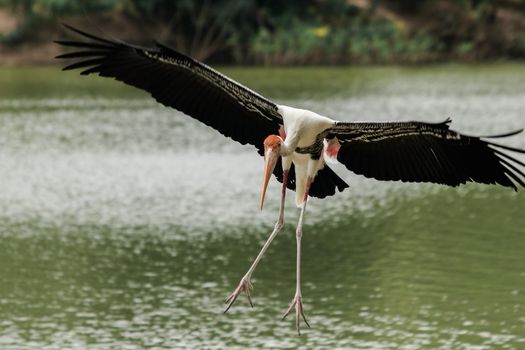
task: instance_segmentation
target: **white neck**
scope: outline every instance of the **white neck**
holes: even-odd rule
[[[286,135],[286,139],[283,141],[281,138],[281,148],[280,152],[281,156],[289,156],[294,152],[297,147],[299,139],[296,133],[290,135]]]

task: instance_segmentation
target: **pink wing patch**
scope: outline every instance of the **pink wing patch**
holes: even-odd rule
[[[285,131],[284,133],[284,128],[281,126],[279,129],[279,135],[283,141],[285,140],[286,136]]]
[[[326,152],[328,156],[332,158],[336,158],[338,153],[341,146],[339,142],[336,138],[334,138],[327,141]]]

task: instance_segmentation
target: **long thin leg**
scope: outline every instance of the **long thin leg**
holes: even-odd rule
[[[302,317],[306,325],[310,328],[310,326],[306,318],[304,313],[304,309],[302,303],[302,299],[300,283],[300,271],[301,249],[302,227],[303,227],[304,215],[307,203],[308,195],[312,180],[310,176],[307,179],[307,183],[300,215],[296,231],[297,252],[296,269],[296,292],[294,298],[286,311],[283,316],[283,319],[287,317],[295,307],[296,313],[296,328],[299,336],[300,334],[300,318]]]
[[[252,274],[269,247],[272,241],[281,230],[284,225],[284,217],[285,197],[289,171],[285,170],[283,173],[283,183],[281,193],[281,200],[280,204],[279,217],[273,230],[249,269],[241,280],[238,286],[230,296],[226,300],[227,307],[224,311],[225,314],[237,299],[241,292],[245,293],[251,306],[253,307],[253,305],[250,292],[252,288],[251,279]]]

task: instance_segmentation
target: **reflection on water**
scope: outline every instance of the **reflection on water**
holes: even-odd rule
[[[351,189],[326,201],[313,200],[308,209],[303,244],[303,297],[312,328],[297,338],[291,321],[279,320],[294,293],[296,211],[289,197],[286,227],[254,275],[254,310],[241,298],[226,316],[222,312],[224,299],[237,284],[272,227],[277,214],[278,184],[272,183],[267,207],[262,213],[257,209],[262,163],[251,147],[238,145],[194,121],[154,103],[144,95],[102,79],[82,79],[50,69],[0,71],[0,83],[11,88],[0,93],[0,349],[78,348],[101,349],[245,348],[298,348],[451,349],[525,349],[525,196],[497,187],[470,185],[459,189],[377,182],[342,172]],[[473,134],[496,133],[523,127],[525,76],[521,65],[469,68],[458,67],[289,70],[229,70],[231,74],[281,102],[310,108],[339,119],[418,119],[437,121],[453,115],[454,126]],[[525,147],[523,135],[507,140],[510,145]]]

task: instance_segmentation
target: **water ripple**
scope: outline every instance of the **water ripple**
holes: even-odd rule
[[[0,92],[0,325],[0,348],[17,349],[201,349],[293,348],[376,349],[517,349],[525,347],[524,195],[496,187],[472,185],[453,190],[437,186],[379,182],[350,174],[341,166],[333,167],[350,185],[350,189],[327,200],[312,200],[308,208],[303,240],[303,302],[312,327],[297,337],[291,320],[279,321],[293,295],[295,284],[295,224],[298,213],[289,195],[285,228],[274,243],[253,277],[255,308],[250,308],[242,297],[227,315],[222,313],[224,297],[235,287],[272,227],[278,211],[279,184],[272,180],[264,212],[257,209],[263,162],[251,146],[241,146],[177,112],[157,105],[149,98],[100,79],[83,80],[45,70],[10,72],[7,78],[0,69],[0,80],[13,88]],[[294,105],[299,105],[343,120],[418,119],[437,121],[452,115],[455,127],[473,134],[499,133],[523,127],[523,69],[510,65],[474,69],[457,67],[290,70],[231,69],[228,73]],[[521,136],[507,140],[509,145],[525,147],[525,139]]]

